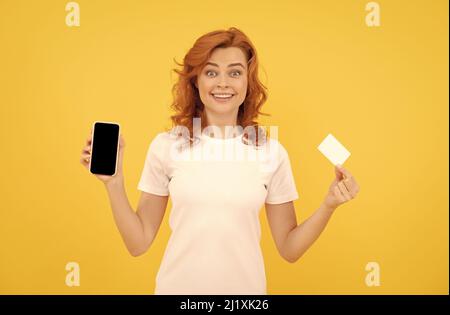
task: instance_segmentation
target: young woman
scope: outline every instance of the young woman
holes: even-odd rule
[[[157,276],[155,294],[267,294],[264,262],[260,246],[259,210],[265,205],[267,217],[276,246],[281,256],[292,263],[298,260],[320,235],[336,208],[358,195],[359,187],[349,171],[337,165],[335,169],[336,178],[331,184],[320,206],[311,217],[298,226],[293,202],[298,196],[287,150],[275,139],[271,139],[255,122],[267,97],[265,88],[258,79],[258,61],[256,51],[248,37],[236,27],[208,33],[200,37],[186,55],[181,70],[176,70],[180,78],[174,87],[172,130],[161,132],[151,141],[138,188],[142,192],[136,213],[131,207],[125,192],[122,167],[125,142],[121,134],[119,150],[118,172],[115,177],[94,175],[105,183],[117,227],[130,253],[136,257],[146,252],[155,238],[165,213],[169,194],[173,204],[169,220],[172,232]],[[81,163],[88,169],[91,139],[87,138],[87,145],[82,152]]]

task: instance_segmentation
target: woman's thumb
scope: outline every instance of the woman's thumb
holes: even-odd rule
[[[124,151],[125,144],[124,140],[122,136],[120,136],[119,145],[119,149],[118,147],[119,153],[119,166],[122,167]]]
[[[120,135],[119,144],[119,145],[121,148],[125,146],[125,141],[123,135]]]
[[[343,179],[344,178],[343,175],[342,171],[340,169],[341,166],[338,164],[336,164],[335,169],[336,180],[339,181]]]

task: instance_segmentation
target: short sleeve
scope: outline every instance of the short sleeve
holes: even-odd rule
[[[148,148],[145,161],[144,166],[138,186],[138,190],[162,196],[169,196],[169,191],[168,186],[169,180],[164,163],[166,160],[166,152],[163,137],[159,134],[153,139]]]
[[[272,176],[269,182],[267,190],[269,191],[266,197],[265,203],[272,204],[278,204],[286,202],[295,200],[299,198],[288,154],[285,148],[280,144],[279,147],[280,148],[278,158],[279,156],[279,163]]]

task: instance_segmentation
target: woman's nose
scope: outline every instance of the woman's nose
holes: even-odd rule
[[[222,75],[223,76],[220,76],[218,84],[219,87],[228,87],[228,83],[226,79],[226,76]]]

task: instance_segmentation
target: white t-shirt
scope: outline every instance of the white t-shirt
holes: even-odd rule
[[[242,142],[242,134],[233,138],[221,139],[202,134],[196,144],[181,151],[176,150],[181,142],[167,132],[161,132],[155,137],[149,146],[142,174],[138,186],[139,190],[161,196],[170,195],[172,202],[169,224],[172,231],[156,279],[155,294],[231,294],[247,294],[252,295],[267,294],[266,287],[265,267],[260,245],[261,232],[259,218],[260,211],[264,203],[277,204],[299,199],[287,151],[277,140],[272,139],[262,148],[257,149]]]

